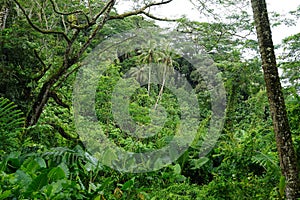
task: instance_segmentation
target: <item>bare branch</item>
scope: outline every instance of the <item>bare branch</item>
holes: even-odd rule
[[[98,22],[96,22],[107,10],[111,5],[113,6],[115,2],[115,0],[110,0],[112,1],[107,2],[107,4],[93,17],[91,21],[90,21],[86,15],[84,16],[88,19],[88,23],[83,25],[82,24],[80,25],[71,25],[71,28],[81,30],[83,30],[92,26],[96,24]],[[91,14],[91,9],[90,12]]]
[[[171,2],[174,0],[166,0],[168,1],[154,2],[149,4],[137,10],[129,12],[124,13],[119,15],[111,16],[110,15],[109,20],[116,19],[125,19],[123,18],[127,17],[140,14],[145,14],[147,17],[147,14],[149,15],[148,17],[151,16],[153,16],[145,12],[146,9],[152,7],[152,6],[156,6],[166,4]]]
[[[176,22],[177,20],[178,19],[174,19],[162,18],[157,17],[153,15],[152,15],[149,13],[142,11],[142,15],[143,14],[152,19],[162,21]]]
[[[92,22],[95,23],[96,23],[97,19],[107,10],[108,10],[109,7],[113,6],[115,4],[115,0],[111,0],[108,2],[107,3],[99,12],[100,13],[98,13],[93,17]],[[112,9],[109,9],[109,11],[110,10]]]
[[[244,35],[235,34],[237,33],[232,33],[228,31],[226,33],[232,36],[234,36],[244,39],[248,39],[248,36],[252,34],[250,32],[243,36]]]
[[[54,128],[54,129],[58,131],[59,134],[64,138],[68,140],[77,142],[77,144],[80,140],[79,141],[79,136],[74,136],[66,132],[61,126],[56,123],[52,121],[47,123]]]
[[[34,51],[35,57],[37,58],[42,65],[43,67],[43,69],[37,77],[33,78],[36,82],[37,81],[40,80],[49,69],[50,69],[51,65],[51,64],[48,66],[46,65],[38,54],[38,53],[35,49]]]
[[[56,7],[56,5],[53,0],[50,0],[51,4],[53,8],[54,12],[60,15],[69,16],[67,15],[78,14],[79,13],[85,15],[85,13],[81,10],[77,10],[72,12],[66,13],[59,11]]]
[[[61,16],[62,20],[62,23],[64,27],[65,31],[66,34],[68,30],[64,19],[64,16]]]
[[[14,0],[14,1],[18,6],[19,7],[26,18],[30,26],[37,31],[43,34],[55,34],[62,35],[69,44],[70,40],[66,34],[64,32],[52,30],[46,30],[42,29],[34,24],[31,20],[29,16],[27,15],[25,10],[20,4],[17,0]]]
[[[69,111],[70,109],[69,105],[68,105],[61,100],[58,96],[56,92],[52,91],[49,93],[49,97],[53,98],[56,103],[61,106],[68,109]]]
[[[165,0],[167,1],[162,0],[161,2],[154,2],[147,5],[143,7],[145,7],[144,11],[147,7],[148,8],[153,6],[164,5],[162,4],[167,4],[173,1],[174,0]]]
[[[87,22],[87,24],[83,26],[75,26],[75,28],[79,28],[84,29],[84,28],[89,26],[90,24],[90,20],[88,16],[81,10],[77,10],[72,12],[66,13],[59,11],[54,1],[52,0],[50,0],[51,4],[52,4],[53,10],[54,12],[60,15],[67,16],[75,14],[81,14],[86,18]]]
[[[92,11],[91,4],[90,0],[87,1],[88,5],[89,13],[90,17],[92,17]]]
[[[104,25],[112,8],[114,4],[115,0],[111,0],[110,3],[111,3],[107,8],[106,12],[101,22],[99,22],[97,26],[90,36],[76,55],[72,56],[72,58],[69,58],[70,50],[71,52],[71,47],[78,36],[80,32],[80,29],[76,29],[76,31],[73,35],[68,45],[64,54],[64,62],[61,68],[56,75],[61,76],[74,64],[75,64],[86,49],[89,45],[98,32]],[[64,76],[63,80],[67,80],[66,79],[71,73],[77,71],[75,70],[65,76]],[[61,82],[57,84],[57,86],[61,85]],[[90,23],[89,27],[92,26]]]
[[[83,66],[80,64],[78,64],[80,65],[74,68],[74,69],[67,73],[63,75],[63,76],[57,84],[58,85],[55,85],[54,89],[61,87],[62,84],[67,80],[69,76],[77,71],[78,71],[79,68]]]
[[[91,42],[99,31],[104,25],[105,23],[109,18],[109,14],[115,3],[115,0],[110,0],[104,8],[106,8],[107,9],[103,11],[103,9],[98,13],[103,13],[100,15],[104,15],[102,19],[98,24],[95,29],[91,34],[88,39],[83,45],[81,49],[79,51],[77,55],[77,58],[79,58],[90,44]],[[95,19],[95,24],[97,19],[96,18],[92,20],[94,21]]]

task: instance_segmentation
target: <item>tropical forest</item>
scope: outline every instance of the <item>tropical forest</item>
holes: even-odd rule
[[[250,200],[300,200],[300,3],[296,1],[254,0],[239,1],[227,0],[0,0],[0,200],[74,200],[78,199],[97,200]],[[276,5],[279,9],[289,6],[285,13],[271,9]]]

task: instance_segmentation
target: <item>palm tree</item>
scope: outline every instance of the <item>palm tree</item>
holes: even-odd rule
[[[142,83],[146,81],[147,80],[147,76],[146,74],[147,70],[151,70],[149,68],[151,67],[139,65],[137,67],[133,67],[129,70],[128,75],[131,76],[135,77],[138,82]]]
[[[162,51],[163,56],[161,60],[163,64],[162,81],[161,87],[159,92],[158,97],[155,104],[154,109],[156,109],[159,102],[162,96],[166,80],[167,76],[167,75],[171,75],[171,73],[174,73],[174,67],[179,64],[173,59],[176,57],[176,56],[173,51],[170,50],[169,45],[168,45],[164,51],[163,53]]]
[[[139,58],[139,62],[143,64],[148,64],[148,95],[150,95],[151,75],[152,71],[151,64],[153,63],[157,63],[159,59],[159,58],[163,56],[162,52],[157,49],[157,44],[155,40],[149,40],[146,46],[142,48],[142,53],[138,56]]]
[[[170,45],[164,40],[160,40],[160,44],[167,44],[164,49],[164,50],[159,49],[156,40],[149,40],[146,45],[142,48],[142,51],[138,58],[140,64],[148,64],[147,67],[143,67],[141,66],[133,68],[129,71],[129,74],[135,76],[139,82],[144,82],[146,78],[145,75],[146,69],[148,70],[148,95],[150,95],[151,76],[153,65],[161,64],[162,65],[156,67],[156,72],[157,74],[161,74],[162,76],[157,75],[158,81],[161,81],[161,86],[159,92],[158,97],[155,104],[154,109],[156,109],[159,102],[162,96],[166,81],[167,77],[167,75],[174,71],[174,65],[175,67],[178,63],[174,61],[175,56],[174,51],[170,51]]]

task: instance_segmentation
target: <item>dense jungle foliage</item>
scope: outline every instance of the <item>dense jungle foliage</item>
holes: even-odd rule
[[[79,0],[0,0],[0,46],[0,195],[0,199],[91,199],[95,200],[128,199],[152,200],[167,199],[285,199],[285,178],[281,174],[273,127],[259,53],[258,43],[253,36],[255,30],[252,16],[245,11],[251,7],[247,4],[237,11],[224,16],[217,15],[209,6],[214,6],[215,1],[195,1],[205,16],[214,15],[216,19],[222,17],[227,19],[209,22],[193,21],[186,18],[174,19],[161,19],[148,13],[148,9],[159,5],[164,6],[172,1],[136,1],[136,8],[131,12],[119,13],[114,6],[115,1]],[[107,138],[119,147],[131,152],[147,152],[162,148],[170,142],[174,136],[182,118],[179,109],[189,109],[188,105],[181,105],[176,96],[164,83],[165,74],[175,70],[184,76],[174,77],[174,82],[185,79],[196,92],[198,102],[200,123],[194,141],[181,156],[170,164],[160,169],[143,173],[126,173],[111,168],[100,162],[86,147],[76,129],[74,117],[73,98],[74,81],[83,61],[98,44],[115,34],[121,33],[137,28],[160,28],[154,22],[158,20],[170,21],[176,30],[183,33],[196,44],[204,48],[219,71],[226,91],[226,115],[220,137],[210,152],[204,156],[199,156],[199,150],[209,128],[209,124],[212,117],[210,96],[207,87],[195,68],[179,55],[165,49],[157,48],[159,40],[148,41],[148,45],[126,55],[117,55],[98,80],[95,98],[95,113],[99,124]],[[276,48],[281,50],[278,59],[287,112],[298,163],[300,169],[300,33],[286,37]],[[112,109],[112,97],[119,80],[127,74],[146,84],[134,90],[128,102],[128,112],[134,122],[142,126],[157,122],[151,127],[156,135],[142,138],[131,136],[115,121]],[[293,21],[299,18],[300,6],[291,12],[289,20],[275,13],[270,14],[272,27],[286,23],[293,27]],[[164,77],[158,83],[151,83],[142,66],[152,63],[165,63],[164,67],[152,69]],[[162,124],[163,128],[159,128],[161,117],[150,112],[153,107],[164,110],[166,120]],[[111,162],[119,156],[111,150],[99,155],[105,160]],[[218,6],[234,6],[239,3],[228,1],[219,1]],[[188,95],[183,85],[177,88],[182,96]],[[143,135],[143,129],[137,133]]]

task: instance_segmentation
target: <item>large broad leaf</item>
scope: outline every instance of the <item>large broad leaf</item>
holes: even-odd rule
[[[24,188],[25,188],[32,182],[32,178],[27,173],[22,170],[17,170],[16,173],[17,180],[19,184],[20,185]]]
[[[103,163],[104,163],[109,166],[113,164],[111,163],[118,158],[114,149],[110,148],[108,149],[104,152],[102,158],[101,156],[102,162]]]
[[[53,167],[55,168],[51,169],[47,176],[49,181],[52,182],[63,179],[67,177],[63,169],[61,169],[63,168],[59,166],[57,167]]]
[[[43,187],[48,184],[48,178],[46,172],[45,170],[45,172],[36,177],[29,185],[26,193],[29,194],[33,192],[38,191]]]
[[[31,175],[34,176],[35,176],[36,172],[40,169],[42,168],[46,168],[46,164],[44,160],[45,159],[39,158],[40,157],[33,159],[35,158],[29,157],[30,158],[26,159],[21,167],[22,170],[26,171],[26,173]]]
[[[10,152],[12,153],[8,154],[2,162],[0,162],[0,170],[3,171],[7,170],[9,164],[9,168],[18,169],[20,167],[21,163],[19,158],[20,154],[19,152]]]

